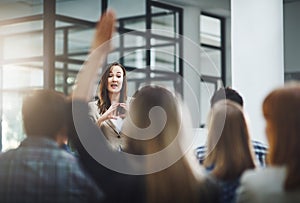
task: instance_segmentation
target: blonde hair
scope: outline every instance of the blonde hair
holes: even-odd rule
[[[214,104],[210,112],[208,131],[207,150],[207,156],[203,163],[205,167],[213,167],[212,174],[217,178],[223,180],[233,180],[240,177],[243,172],[247,169],[251,169],[255,167],[248,129],[245,117],[241,106],[235,103],[236,102],[222,100]]]
[[[300,161],[299,157],[300,151],[300,107],[299,109],[300,101],[300,83],[293,83],[277,89],[271,92],[265,99],[263,103],[263,112],[266,122],[266,128],[267,138],[270,146],[269,149],[268,159],[271,165],[285,165],[287,168],[287,176],[283,187],[287,190],[295,189],[300,187]]]

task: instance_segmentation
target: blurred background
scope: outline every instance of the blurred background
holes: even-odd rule
[[[22,127],[21,108],[23,96],[32,89],[41,88],[55,89],[68,95],[72,93],[72,89],[78,72],[86,59],[94,32],[94,27],[102,12],[109,8],[114,9],[118,17],[117,30],[114,40],[115,50],[107,57],[107,62],[119,61],[126,67],[128,74],[129,96],[147,81],[164,86],[179,93],[187,103],[192,115],[195,132],[201,134],[205,127],[206,118],[210,107],[209,100],[214,91],[223,86],[231,86],[239,90],[244,97],[247,109],[252,125],[259,125],[253,132],[254,136],[261,141],[265,141],[260,115],[250,113],[257,110],[261,99],[269,89],[288,81],[300,79],[300,67],[299,63],[300,51],[300,27],[298,21],[299,17],[300,1],[292,0],[269,0],[262,2],[255,0],[250,2],[233,0],[162,0],[158,1],[144,0],[0,0],[0,150],[5,151],[11,148],[15,148],[25,136]],[[251,85],[260,81],[260,88],[254,87],[256,91],[251,91]],[[258,104],[246,103],[251,99],[255,99],[257,94]],[[266,24],[275,26],[275,32],[271,29],[263,27]],[[272,40],[273,33],[279,33],[276,39]],[[261,65],[253,64],[252,61],[258,61]],[[250,68],[253,75],[246,73]],[[239,36],[244,36],[242,44]],[[243,11],[249,8],[249,14]],[[246,54],[240,50],[249,50]],[[246,66],[244,57],[248,57]],[[272,50],[279,50],[275,54]],[[268,65],[269,69],[264,70]]]

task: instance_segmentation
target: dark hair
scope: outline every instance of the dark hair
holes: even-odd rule
[[[100,112],[102,114],[111,106],[111,102],[109,98],[107,87],[108,83],[108,79],[110,71],[113,66],[118,66],[122,68],[123,72],[123,83],[122,88],[120,94],[120,98],[119,102],[122,103],[126,102],[127,98],[127,87],[126,70],[124,66],[117,62],[113,62],[115,63],[108,64],[108,65],[105,72],[103,74],[100,81],[99,90],[99,99],[97,104]]]
[[[45,136],[51,138],[55,138],[56,133],[63,127],[64,127],[66,123],[65,112],[66,103],[65,96],[61,93],[57,92],[53,90],[35,90],[23,99],[23,103],[22,110],[23,124],[25,132],[29,136]]]
[[[221,88],[215,92],[210,101],[211,107],[217,102],[224,99],[228,99],[235,102],[239,104],[243,107],[243,99],[241,95],[235,90],[229,87],[225,87],[227,88]]]

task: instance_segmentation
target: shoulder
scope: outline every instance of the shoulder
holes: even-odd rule
[[[195,155],[197,159],[198,159],[201,164],[205,158],[206,154],[206,146],[202,145],[204,146],[200,146],[195,149]]]
[[[252,139],[252,144],[254,152],[256,156],[257,160],[258,161],[260,166],[265,167],[266,165],[266,158],[268,151],[268,145],[265,144],[259,141],[253,140]]]
[[[262,152],[266,153],[266,152],[268,149],[268,145],[256,140],[252,140],[252,143],[254,150],[258,152]]]
[[[90,118],[95,122],[97,121],[100,115],[98,109],[97,101],[98,103],[97,99],[96,101],[92,101],[88,103],[88,113]]]
[[[253,170],[247,170],[242,176],[241,180],[241,184],[248,184],[249,186],[252,184],[256,185],[261,182],[269,184],[268,181],[271,181],[280,179],[284,179],[286,171],[285,167],[267,167],[265,168],[257,168]]]
[[[255,170],[247,171],[242,175],[240,186],[237,191],[237,202],[275,202],[274,199],[277,202],[296,202],[294,201],[290,201],[295,199],[299,200],[299,193],[297,195],[290,193],[285,193],[283,185],[284,185],[284,181],[286,177],[286,167],[268,167],[266,168],[259,168]]]
[[[266,190],[280,190],[282,187],[283,182],[285,178],[285,175],[286,171],[284,167],[267,167],[265,168],[259,168],[252,170],[247,170],[242,176],[240,182],[240,190],[245,192],[258,194],[262,191],[266,192]]]
[[[10,161],[12,156],[14,156],[16,149],[11,149],[5,152],[0,152],[0,166],[2,162],[3,164],[3,162],[8,160],[9,161]]]
[[[98,105],[97,107],[97,102],[99,101],[96,100],[94,101],[92,101],[88,102],[88,105],[89,109],[96,110],[97,112]]]

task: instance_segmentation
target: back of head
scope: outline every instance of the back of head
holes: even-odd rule
[[[204,162],[204,166],[209,167],[214,166],[213,173],[218,179],[227,180],[238,178],[246,169],[254,168],[254,163],[250,145],[250,138],[247,123],[241,106],[236,103],[229,100],[223,100],[215,103],[210,112],[208,131],[208,138],[207,142],[208,150],[208,156]]]
[[[130,117],[135,125],[139,128],[149,128],[153,129],[153,133],[157,133],[158,130],[160,132],[156,135],[149,135],[155,138],[148,140],[142,140],[129,144],[131,145],[133,144],[132,148],[139,149],[135,153],[152,153],[160,150],[167,146],[176,136],[178,132],[179,126],[179,118],[178,113],[177,102],[173,93],[162,87],[158,86],[145,86],[136,92],[134,99],[131,103],[130,108]],[[150,121],[151,111],[153,110],[158,107],[157,111],[154,118]],[[164,112],[166,116],[166,120],[161,120],[165,118],[158,115],[163,112]],[[161,125],[162,122],[167,122],[162,128]],[[140,134],[141,137],[147,135]]]
[[[154,129],[159,126],[160,118],[157,116],[151,120],[151,109],[158,107],[163,108],[157,110],[164,110],[166,117],[166,122],[163,128],[154,138],[147,140],[129,140],[129,147],[135,154],[145,154],[150,155],[146,161],[145,166],[150,168],[157,164],[163,164],[173,157],[177,153],[183,153],[178,143],[174,140],[180,132],[181,116],[179,113],[179,105],[174,94],[162,87],[156,86],[145,86],[135,93],[134,99],[130,105],[130,116],[134,124],[139,128],[147,128],[153,124]],[[205,197],[204,193],[199,187],[201,184],[196,179],[189,164],[186,159],[183,157],[164,170],[147,175],[145,181],[147,198],[147,202],[199,202],[199,197]],[[153,153],[158,152],[169,146],[172,141],[173,148],[167,153],[162,153],[159,155],[159,159],[152,159],[150,158]],[[138,136],[144,136],[141,132]]]
[[[300,168],[300,162],[299,158],[300,150],[300,110],[299,106],[300,102],[300,83],[291,83],[293,84],[288,84],[284,87],[276,89],[269,94],[265,99],[263,103],[263,112],[266,122],[266,131],[267,137],[269,144],[269,160],[271,165],[287,165],[290,176],[288,176],[289,181],[286,182],[286,188],[300,187],[300,175],[297,175]]]
[[[29,136],[41,136],[50,138],[54,139],[57,133],[65,124],[65,106],[66,108],[65,98],[63,94],[52,90],[34,90],[28,95],[24,98],[23,102],[22,111],[23,123],[24,129],[28,137]]]
[[[237,103],[243,107],[243,99],[241,95],[235,90],[229,87],[225,87],[227,88],[221,88],[215,92],[210,101],[211,107],[217,102],[221,100],[227,99]]]

